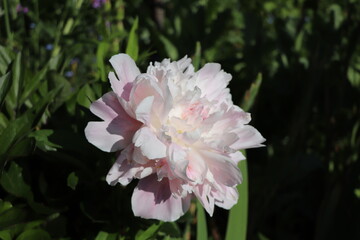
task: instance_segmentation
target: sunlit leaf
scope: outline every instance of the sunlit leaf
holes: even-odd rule
[[[36,146],[42,150],[45,151],[56,151],[56,148],[60,148],[62,146],[53,143],[47,138],[52,135],[54,131],[53,130],[45,129],[41,129],[43,130],[38,130],[33,132],[29,134],[29,137],[31,137],[35,139],[36,141]]]
[[[249,110],[253,105],[257,96],[259,90],[262,82],[262,75],[260,72],[257,76],[257,78],[251,85],[250,89],[246,91],[245,95],[242,102],[240,106],[241,106],[244,111],[249,111]]]
[[[226,236],[225,240],[231,240],[235,239],[240,240],[246,240],[247,229],[248,213],[248,181],[247,164],[246,160],[244,161],[240,161],[239,166],[242,173],[243,179],[242,183],[237,186],[239,194],[239,199],[237,204],[233,206],[230,211],[227,225]]]
[[[159,39],[164,45],[165,50],[168,56],[173,60],[177,60],[178,58],[178,51],[176,47],[174,45],[169,39],[162,35],[159,35]]]
[[[110,45],[106,42],[100,42],[98,46],[96,56],[97,56],[96,60],[97,62],[97,66],[100,73],[100,77],[102,81],[107,81],[107,73],[105,69],[105,66],[104,61]]]
[[[199,200],[198,199],[196,207],[197,215],[197,221],[196,232],[197,232],[196,236],[197,240],[208,239],[207,228],[206,218],[204,210]]]
[[[136,61],[138,57],[139,51],[138,37],[136,32],[138,27],[138,17],[136,17],[129,34],[126,50],[125,52],[130,56]]]
[[[135,238],[135,240],[144,240],[153,239],[162,225],[162,222],[159,222],[161,223],[151,225],[149,228],[142,232],[138,232],[138,233]]]

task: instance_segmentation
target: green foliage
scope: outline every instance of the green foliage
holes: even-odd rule
[[[360,163],[359,159],[360,139],[360,6],[356,0],[292,1],[271,0],[261,1],[212,0],[108,1],[97,9],[92,6],[93,1],[3,0],[0,4],[0,239],[94,239],[99,240],[138,239],[224,239],[327,239],[360,239],[357,225],[360,220]],[[252,123],[267,139],[266,148],[247,151],[247,160],[240,163],[245,183],[239,186],[239,203],[229,212],[216,208],[213,219],[206,215],[201,207],[192,202],[189,213],[173,224],[135,218],[131,210],[131,194],[136,183],[132,183],[127,188],[107,186],[105,175],[115,159],[115,155],[103,153],[88,143],[83,132],[87,122],[95,119],[89,110],[90,103],[111,89],[106,76],[111,69],[108,61],[111,56],[124,51],[131,55],[143,71],[150,61],[166,58],[178,59],[186,55],[192,57],[195,68],[199,69],[207,62],[219,62],[224,70],[234,76],[230,84],[233,101],[252,113]],[[28,12],[16,11],[17,4],[28,8]]]
[[[203,208],[200,202],[198,200],[197,202],[197,230],[196,235],[198,240],[206,239],[208,238],[207,231],[207,226],[205,213]]]
[[[127,45],[125,52],[133,59],[136,61],[138,59],[139,49],[138,37],[136,32],[138,28],[138,22],[139,22],[138,18],[136,18],[133,24],[129,34]]]
[[[237,204],[233,206],[233,207],[230,211],[228,221],[226,233],[226,239],[229,240],[234,239],[245,240],[247,232],[248,212],[248,185],[249,187],[248,178],[248,174],[247,165],[246,161],[242,161],[239,163],[239,167],[242,173],[242,184],[238,185],[237,188],[240,198]]]

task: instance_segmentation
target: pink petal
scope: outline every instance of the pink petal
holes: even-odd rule
[[[121,150],[131,142],[131,139],[136,130],[141,126],[141,123],[134,119],[129,116],[124,110],[118,100],[117,96],[113,92],[109,92],[101,98],[96,101],[90,106],[90,110],[96,115],[106,121],[102,122],[89,122],[85,130],[85,134],[88,141],[100,149],[104,151],[111,152]]]
[[[237,165],[239,161],[244,160],[246,159],[244,155],[239,151],[236,151],[236,152],[229,154],[229,155],[233,162]]]
[[[242,182],[242,176],[240,171],[237,166],[232,160],[232,159],[219,153],[208,151],[202,151],[201,154],[206,160],[210,171],[213,175],[213,177],[218,184],[221,184],[227,186],[233,187]]]
[[[139,147],[143,155],[148,158],[151,159],[161,158],[166,157],[166,145],[158,139],[156,135],[152,132],[150,128],[146,127],[143,127],[136,132],[133,138],[133,142],[135,146],[135,147]]]
[[[169,146],[168,150],[169,154],[168,162],[169,160],[169,165],[171,169],[174,173],[177,176],[185,180],[188,180],[188,177],[186,175],[186,170],[189,162],[187,156],[187,152],[183,150],[183,148],[174,143],[173,143]]]
[[[163,180],[159,182],[157,179],[156,174],[154,174],[140,180],[132,195],[132,208],[135,216],[137,216],[148,219],[156,219],[164,221],[174,221],[181,217],[189,208],[190,204],[190,195],[184,198],[175,198],[170,191],[169,182],[167,178],[163,178]]]
[[[147,124],[150,122],[151,114],[152,107],[154,99],[154,96],[149,96],[145,98],[138,104],[138,105],[135,111],[136,119],[146,124]]]
[[[129,101],[129,98],[130,94],[133,84],[133,82],[129,82],[119,81],[116,77],[114,73],[115,72],[110,72],[108,76],[108,77],[110,81],[111,87],[116,94],[123,99],[127,101]]]
[[[215,199],[215,205],[216,205],[225,209],[229,209],[231,208],[237,203],[238,199],[238,192],[236,188],[235,187],[231,187],[223,186],[222,192],[218,191],[216,191],[212,193]]]
[[[204,67],[200,69],[197,73],[197,84],[199,88],[200,88],[202,92],[202,96],[206,96],[210,101],[220,97],[220,95],[224,95],[224,91],[226,91],[225,89],[232,77],[231,75],[221,70],[221,68],[220,64],[214,63],[209,63],[204,65]]]
[[[134,61],[129,55],[125,54],[119,54],[112,56],[109,60],[115,70],[116,73],[120,81],[124,82],[124,85],[129,82],[133,82],[138,75],[140,75],[140,71],[137,67],[135,62]]]
[[[109,92],[105,94],[101,97],[101,98],[92,103],[90,107],[90,111],[97,116],[103,120],[107,121],[111,121],[112,120],[120,115],[123,116],[123,120],[133,122],[131,121],[136,121],[135,119],[131,118],[123,108],[117,97],[117,95],[113,92]]]
[[[161,89],[157,80],[154,76],[147,74],[141,74],[136,80],[130,93],[130,98],[133,106],[137,106],[143,99],[149,96],[154,96],[155,100],[159,102],[159,103],[163,103],[163,94]]]
[[[249,125],[246,125],[241,128],[239,128],[234,131],[238,136],[238,140],[233,144],[230,147],[234,149],[244,149],[265,146],[260,143],[263,143],[266,139],[262,137],[262,135],[253,127]]]
[[[214,198],[211,194],[211,186],[207,183],[205,183],[201,185],[197,185],[194,190],[194,193],[199,200],[202,205],[211,217],[213,215],[214,209]]]
[[[189,161],[186,172],[188,178],[195,182],[195,183],[199,184],[203,183],[204,180],[208,170],[208,167],[204,159],[197,153],[193,151],[188,157],[189,159]]]
[[[131,167],[132,167],[128,160],[129,151],[131,151],[132,147],[130,144],[128,147],[123,150],[117,159],[108,173],[106,177],[106,180],[109,185],[114,185],[118,182],[125,186],[126,185],[133,179],[133,176],[126,176],[130,171]]]
[[[106,180],[110,185],[114,185],[118,182],[124,186],[130,183],[134,177],[139,179],[144,178],[154,173],[155,169],[148,164],[144,165],[138,164],[137,162],[131,161],[131,158],[134,158],[134,154],[135,150],[133,145],[131,144],[121,152],[121,153],[107,175]]]
[[[150,160],[144,156],[140,148],[138,147],[134,147],[134,150],[132,156],[132,161],[133,159],[136,163],[141,164],[145,164]]]
[[[89,122],[85,129],[85,135],[87,139],[89,142],[103,151],[108,152],[112,152],[117,151],[124,148],[129,143],[128,139],[124,138],[124,136],[117,134],[110,133],[109,129],[110,123],[108,122]],[[115,130],[112,127],[111,130]]]

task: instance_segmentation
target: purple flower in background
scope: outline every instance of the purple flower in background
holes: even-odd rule
[[[66,73],[65,71],[65,76],[69,78],[73,77],[74,73],[71,71],[67,71]]]
[[[51,51],[53,48],[53,44],[48,44],[45,46],[46,50]]]
[[[29,10],[28,7],[23,7],[23,13],[28,13]]]
[[[99,8],[103,6],[106,2],[108,0],[92,0],[92,7],[95,8]]]
[[[17,4],[16,9],[17,12],[20,13],[24,13],[25,14],[29,12],[29,8],[25,6],[20,5],[22,4]]]
[[[20,4],[19,3],[16,7],[16,11],[19,13],[20,12],[22,12],[22,5]]]

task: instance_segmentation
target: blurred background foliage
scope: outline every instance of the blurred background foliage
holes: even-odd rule
[[[234,75],[230,86],[235,104],[253,100],[247,91],[258,75],[262,72],[262,80],[255,83],[258,95],[250,110],[253,118],[252,123],[267,139],[266,148],[248,151],[249,185],[249,213],[247,240],[306,239],[360,239],[360,157],[360,4],[358,0],[195,0],[134,0],[130,1],[100,0],[0,0],[0,11],[0,240],[19,239],[89,239],[104,240],[127,239],[194,239],[196,234],[195,206],[176,223],[162,223],[133,217],[129,200],[135,183],[126,188],[108,186],[104,179],[115,158],[114,154],[103,153],[87,142],[84,136],[84,128],[89,120],[95,119],[88,109],[91,102],[110,90],[106,75],[112,70],[107,59],[120,52],[128,52],[144,72],[149,62],[169,57],[175,60],[187,55],[192,57],[197,67],[207,62],[220,62],[224,70]],[[224,239],[228,212],[217,208],[214,217],[207,218],[209,239]]]

